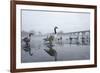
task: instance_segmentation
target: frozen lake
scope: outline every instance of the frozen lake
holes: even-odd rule
[[[70,44],[72,45],[65,43],[63,44],[54,44],[56,45],[52,48],[56,50],[57,54],[57,61],[62,61],[77,60],[86,60],[90,59],[90,45],[84,45]],[[44,37],[34,37],[33,35],[31,42],[30,43],[33,55],[31,57],[28,52],[25,52],[22,48],[21,51],[21,61],[22,63],[35,62],[41,62],[54,61],[54,57],[49,55],[44,49],[48,49],[49,48],[44,45],[44,40],[43,42]],[[23,46],[23,41],[22,44]],[[63,42],[65,42],[64,40]]]

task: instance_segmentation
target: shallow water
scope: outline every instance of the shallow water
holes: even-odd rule
[[[84,45],[70,44],[72,45],[68,44],[64,44],[58,43],[60,44],[54,44],[56,45],[52,48],[56,50],[57,54],[57,61],[62,61],[77,60],[85,60],[90,59],[90,45]],[[22,48],[21,51],[21,61],[22,63],[35,62],[44,62],[51,61],[56,61],[54,59],[56,58],[52,56],[50,56],[46,51],[45,53],[44,49],[48,49],[49,48],[44,45],[44,41],[43,38],[45,37],[32,37],[32,39],[30,43],[33,55],[31,57],[28,52],[25,52]],[[22,42],[22,47],[24,45]]]

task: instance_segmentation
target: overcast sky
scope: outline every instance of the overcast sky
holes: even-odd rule
[[[81,31],[85,30],[89,30],[90,28],[90,15],[89,13],[85,13],[71,12],[61,12],[57,11],[59,12],[50,11],[36,10],[38,11],[34,10],[22,10],[22,30],[27,31],[28,31],[28,32],[32,30],[36,32],[48,33],[52,33],[55,26],[56,26],[60,29],[57,29],[57,32],[62,31],[66,33],[67,32]]]

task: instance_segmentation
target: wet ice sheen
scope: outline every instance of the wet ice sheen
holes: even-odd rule
[[[72,45],[68,44],[61,44],[63,45],[59,44],[55,44],[55,46],[53,48],[56,50],[57,54],[57,61],[62,61],[77,60],[85,60],[90,59],[90,45],[82,45],[70,44]],[[44,49],[48,49],[44,44],[43,38],[45,37],[39,37],[33,36],[31,42],[30,41],[31,45],[31,46],[33,54],[31,57],[28,53],[29,52],[25,52],[22,48],[21,51],[21,61],[22,63],[35,62],[41,62],[54,61],[54,57],[50,56],[47,52],[44,51]]]

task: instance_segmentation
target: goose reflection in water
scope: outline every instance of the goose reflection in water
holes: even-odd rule
[[[56,37],[52,35],[50,35],[50,36],[44,39],[45,43],[46,41],[45,45],[50,49],[44,49],[46,53],[47,52],[50,56],[53,56],[55,61],[57,61],[57,53],[55,49],[52,47],[56,46],[53,44],[53,42],[55,38]],[[56,28],[57,30],[58,28],[56,25],[54,28],[54,32],[55,36],[57,34]]]

